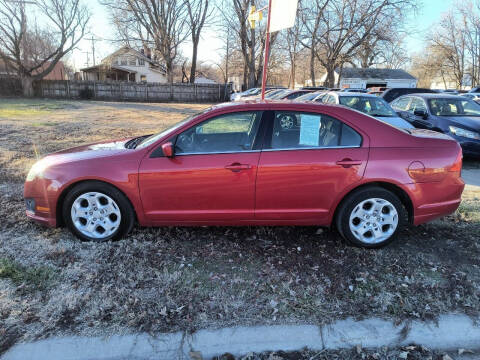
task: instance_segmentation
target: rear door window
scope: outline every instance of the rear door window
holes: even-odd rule
[[[318,148],[351,147],[360,147],[362,142],[362,138],[360,134],[350,127],[342,122],[328,115],[297,112],[280,111],[275,113],[270,145],[270,149],[283,150],[287,149]]]

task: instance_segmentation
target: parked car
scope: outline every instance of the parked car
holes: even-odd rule
[[[284,91],[286,89],[266,89],[265,92],[265,98],[269,98]],[[258,94],[249,96],[242,97],[241,100],[242,101],[253,100],[262,98],[261,97],[261,90]]]
[[[319,95],[322,95],[326,93],[326,91],[316,91],[314,92],[310,92],[300,96],[296,98],[296,101],[313,101],[319,97]]]
[[[451,95],[445,94],[415,94],[400,97],[390,104],[405,119],[418,128],[428,129],[448,134],[459,142],[463,149],[463,153],[468,156],[480,157],[480,105],[469,99],[464,96]]]
[[[359,88],[345,88],[339,91],[344,92],[350,92],[363,93],[367,93],[368,91],[367,89]]]
[[[326,91],[327,89],[327,88],[323,86],[304,86],[306,87],[302,87],[301,90],[308,90],[319,91],[323,91],[321,90]]]
[[[257,94],[260,93],[261,89],[259,88],[252,88],[245,91],[231,94],[230,99],[232,101],[238,101],[243,97],[252,96]]]
[[[251,89],[238,93],[234,93],[230,96],[230,100],[233,101],[242,101],[247,97],[253,97],[261,94],[261,88],[251,88]],[[266,90],[280,89],[284,89],[283,87],[269,86],[270,87],[266,87]]]
[[[463,93],[465,94],[461,94],[461,96],[466,97],[476,102],[476,103],[480,103],[480,93]]]
[[[480,93],[480,87],[476,86],[478,87],[472,87],[472,89],[468,92],[473,93]]]
[[[409,94],[418,93],[437,93],[437,91],[436,90],[420,88],[390,88],[383,92],[384,93],[380,96],[389,103],[391,102],[400,96]]]
[[[382,121],[394,126],[406,129],[411,128],[415,128],[407,121],[398,116],[398,115],[385,100],[376,96],[371,94],[347,92],[329,92],[322,100],[323,103],[340,104],[374,117]]]
[[[285,90],[284,92],[276,95],[270,98],[272,100],[293,100],[303,95],[313,92],[314,91],[308,90]]]
[[[120,238],[128,233],[136,221],[140,226],[216,225],[308,225],[337,227],[340,235],[353,244],[371,248],[390,243],[407,221],[417,225],[454,212],[460,204],[464,184],[461,178],[462,155],[460,145],[447,135],[415,129],[407,132],[345,107],[308,103],[284,102],[239,102],[217,105],[190,117],[155,135],[82,146],[49,155],[35,163],[28,174],[24,188],[27,217],[50,226],[66,225],[81,240],[102,241]]]

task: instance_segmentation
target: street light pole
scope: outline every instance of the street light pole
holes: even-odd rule
[[[269,56],[270,40],[270,28],[271,12],[271,8],[272,0],[269,0],[268,9],[267,25],[266,32],[265,49],[264,62],[262,78],[262,80],[261,100],[265,100],[265,91],[267,76],[267,72]]]

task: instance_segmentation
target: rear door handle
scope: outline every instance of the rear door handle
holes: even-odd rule
[[[359,160],[344,159],[336,162],[336,164],[342,166],[346,168],[349,167],[356,165],[361,165],[363,161]]]
[[[233,164],[225,166],[225,169],[231,170],[233,172],[239,172],[242,170],[246,170],[251,168],[251,165],[247,164],[233,163]]]

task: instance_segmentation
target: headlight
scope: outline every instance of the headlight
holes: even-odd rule
[[[48,162],[43,159],[41,160],[36,162],[31,168],[27,176],[26,181],[31,181],[35,179],[37,177],[42,176],[42,175],[44,171],[47,167],[48,166]]]
[[[470,131],[465,129],[452,126],[449,126],[449,129],[451,133],[457,136],[462,137],[473,139],[480,140],[480,134],[476,132]]]

